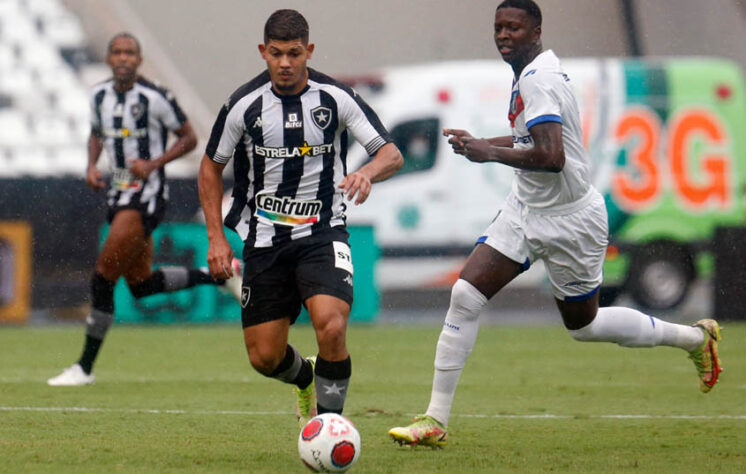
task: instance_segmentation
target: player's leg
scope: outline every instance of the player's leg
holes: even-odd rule
[[[351,376],[351,359],[346,344],[346,333],[347,323],[350,311],[350,305],[345,301],[339,298],[324,294],[317,294],[307,299],[305,304],[315,330],[319,350],[314,369],[318,413],[332,412],[342,414]]]
[[[142,215],[142,222],[146,238],[137,242],[139,248],[135,251],[130,265],[124,275],[132,295],[136,298],[140,298],[164,292],[170,292],[205,284],[226,286],[236,299],[240,302],[240,292],[242,268],[238,260],[234,258],[233,271],[233,276],[226,280],[214,280],[206,268],[191,268],[183,266],[164,266],[154,270],[152,269],[154,246],[151,233],[157,225],[159,220],[155,217]]]
[[[414,423],[404,427],[396,427],[389,430],[389,434],[398,444],[421,445],[436,447],[444,447],[447,441],[447,428],[456,389],[463,369],[475,343],[478,331],[478,317],[487,301],[495,294],[524,270],[524,266],[509,258],[488,245],[479,244],[469,257],[457,281],[452,288],[450,304],[436,348],[433,383],[429,405],[425,414],[415,417]]]
[[[300,355],[296,348],[287,342],[289,327],[297,318],[301,309],[301,301],[294,279],[294,262],[287,259],[284,254],[288,250],[284,248],[253,249],[247,257],[242,283],[245,294],[241,300],[242,312],[242,323],[247,351],[252,365],[259,373],[293,385],[298,400],[299,418],[307,418],[315,414],[316,407],[313,383],[313,358],[305,358]]]
[[[715,384],[720,369],[717,354],[717,343],[720,338],[718,324],[711,320],[703,320],[693,326],[670,323],[630,308],[618,307],[599,308],[599,295],[606,244],[605,208],[600,197],[586,207],[568,216],[555,216],[541,217],[537,227],[552,234],[541,237],[547,242],[548,255],[545,262],[557,304],[566,327],[573,338],[580,341],[611,342],[627,347],[651,347],[659,345],[677,347],[688,351],[700,375],[700,388],[706,392]]]
[[[294,256],[296,264],[295,272],[297,288],[306,307],[315,330],[319,351],[314,363],[314,384],[305,391],[315,390],[317,411],[321,413],[328,412],[342,413],[350,381],[352,370],[351,359],[346,344],[346,333],[347,323],[353,299],[353,265],[350,248],[348,243],[349,235],[343,228],[331,228],[310,238],[304,242],[296,244]]]
[[[414,423],[405,427],[396,427],[389,431],[390,436],[401,444],[438,446],[444,446],[447,439],[446,430],[457,385],[462,371],[475,343],[478,330],[478,317],[487,301],[529,266],[529,255],[522,226],[522,207],[515,197],[509,196],[504,206],[482,236],[466,262],[459,279],[452,288],[450,304],[436,348],[433,383],[430,402],[426,414],[416,417]]]
[[[92,369],[104,339],[113,321],[114,306],[113,291],[116,280],[126,272],[136,252],[141,249],[143,238],[143,230],[139,211],[126,209],[115,213],[110,225],[109,233],[97,260],[91,283],[92,309],[86,320],[86,335],[84,348],[78,362],[57,377],[48,380],[48,385],[81,385],[93,383]]]

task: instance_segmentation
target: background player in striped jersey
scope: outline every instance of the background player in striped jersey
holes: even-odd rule
[[[107,60],[114,77],[92,88],[91,131],[88,148],[89,154],[86,181],[91,190],[99,190],[107,187],[96,164],[102,151],[106,149],[113,172],[107,196],[109,233],[97,260],[91,283],[92,309],[86,320],[86,337],[83,352],[78,362],[47,382],[53,386],[86,385],[94,382],[92,368],[104,338],[113,320],[114,305],[113,288],[120,276],[125,278],[134,297],[139,298],[161,292],[178,290],[200,284],[222,284],[240,296],[240,278],[227,281],[229,274],[216,281],[204,270],[181,267],[164,267],[152,271],[154,245],[151,233],[163,218],[168,194],[164,166],[195,148],[197,140],[187,119],[171,93],[138,75],[137,71],[142,61],[139,41],[129,33],[120,33],[113,37],[108,45]],[[176,134],[177,140],[167,149],[168,131]]]
[[[673,346],[686,350],[699,372],[701,390],[706,393],[715,385],[720,371],[717,349],[720,334],[718,324],[712,319],[701,320],[692,327],[669,323],[632,309],[620,307],[599,308],[599,291],[608,236],[607,215],[604,200],[591,184],[588,160],[584,150],[577,106],[570,79],[563,71],[558,59],[551,50],[543,51],[541,40],[541,11],[533,0],[506,0],[497,6],[494,25],[494,41],[502,57],[514,70],[514,78],[509,115],[513,136],[477,139],[464,130],[444,129],[455,152],[474,162],[497,162],[516,168],[512,190],[504,205],[475,247],[452,290],[450,306],[436,348],[435,371],[430,402],[426,414],[417,417],[412,425],[390,429],[389,435],[401,444],[444,446],[447,440],[446,428],[460,374],[476,340],[479,314],[487,301],[537,259],[543,260],[564,325],[575,340],[610,342],[629,347]]]
[[[345,343],[346,327],[352,301],[353,267],[345,224],[345,195],[357,205],[366,201],[373,183],[390,177],[403,165],[403,158],[372,109],[350,88],[306,66],[315,48],[308,40],[308,22],[295,10],[278,10],[268,18],[259,51],[267,65],[267,70],[238,89],[221,110],[217,118],[201,165],[199,186],[210,244],[208,259],[210,270],[217,278],[234,257],[223,232],[221,219],[222,171],[232,157],[234,172],[233,202],[224,224],[237,231],[245,242],[242,311],[245,342],[251,364],[259,373],[296,386],[299,422],[302,426],[317,411],[342,413],[351,373],[351,360]],[[288,342],[289,328],[299,314],[302,305],[306,306],[317,335],[318,357],[305,359]],[[357,171],[348,174],[346,160],[348,130],[373,158]],[[314,387],[318,395],[318,406],[314,397]]]

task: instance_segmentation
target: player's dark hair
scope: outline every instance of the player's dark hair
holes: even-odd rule
[[[264,44],[268,43],[269,40],[288,41],[299,39],[305,44],[308,44],[309,34],[309,26],[305,18],[298,11],[290,9],[281,9],[274,12],[268,19],[265,24],[264,33]]]
[[[515,8],[523,10],[528,14],[528,16],[535,20],[537,26],[541,26],[542,22],[542,15],[539,6],[532,0],[505,0],[497,6],[496,10],[503,8]]]
[[[139,40],[135,36],[128,32],[120,32],[113,36],[110,40],[107,47],[107,54],[111,52],[114,43],[117,39],[121,38],[125,38],[130,39],[134,41],[136,45],[138,54],[141,54],[141,46]]]

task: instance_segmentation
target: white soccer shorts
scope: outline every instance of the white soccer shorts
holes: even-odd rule
[[[511,193],[500,211],[478,242],[485,243],[509,258],[524,265],[526,269],[539,258],[544,261],[554,296],[558,299],[568,301],[581,301],[593,295],[598,289],[603,279],[603,266],[608,239],[608,219],[603,197],[592,188],[586,196],[571,204],[548,209],[531,208],[523,204]]]

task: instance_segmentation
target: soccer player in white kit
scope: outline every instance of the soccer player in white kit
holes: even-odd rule
[[[401,444],[441,447],[446,444],[450,411],[461,372],[476,340],[479,314],[488,300],[536,260],[543,260],[563,322],[572,337],[579,341],[612,342],[627,347],[673,346],[686,350],[698,370],[701,391],[708,392],[716,382],[721,369],[717,351],[720,332],[716,320],[704,319],[691,326],[669,323],[629,308],[619,307],[599,308],[599,291],[608,236],[607,214],[603,198],[590,182],[589,164],[583,148],[578,109],[569,78],[562,70],[559,60],[551,50],[543,51],[541,40],[541,11],[533,0],[505,0],[495,9],[494,40],[503,59],[510,64],[515,74],[508,117],[512,127],[512,136],[483,139],[474,138],[465,130],[443,129],[455,152],[474,162],[498,162],[515,168],[515,177],[511,191],[503,207],[477,243],[452,290],[450,304],[436,349],[434,377],[430,403],[425,414],[417,416],[410,426],[392,428],[388,435]]]

